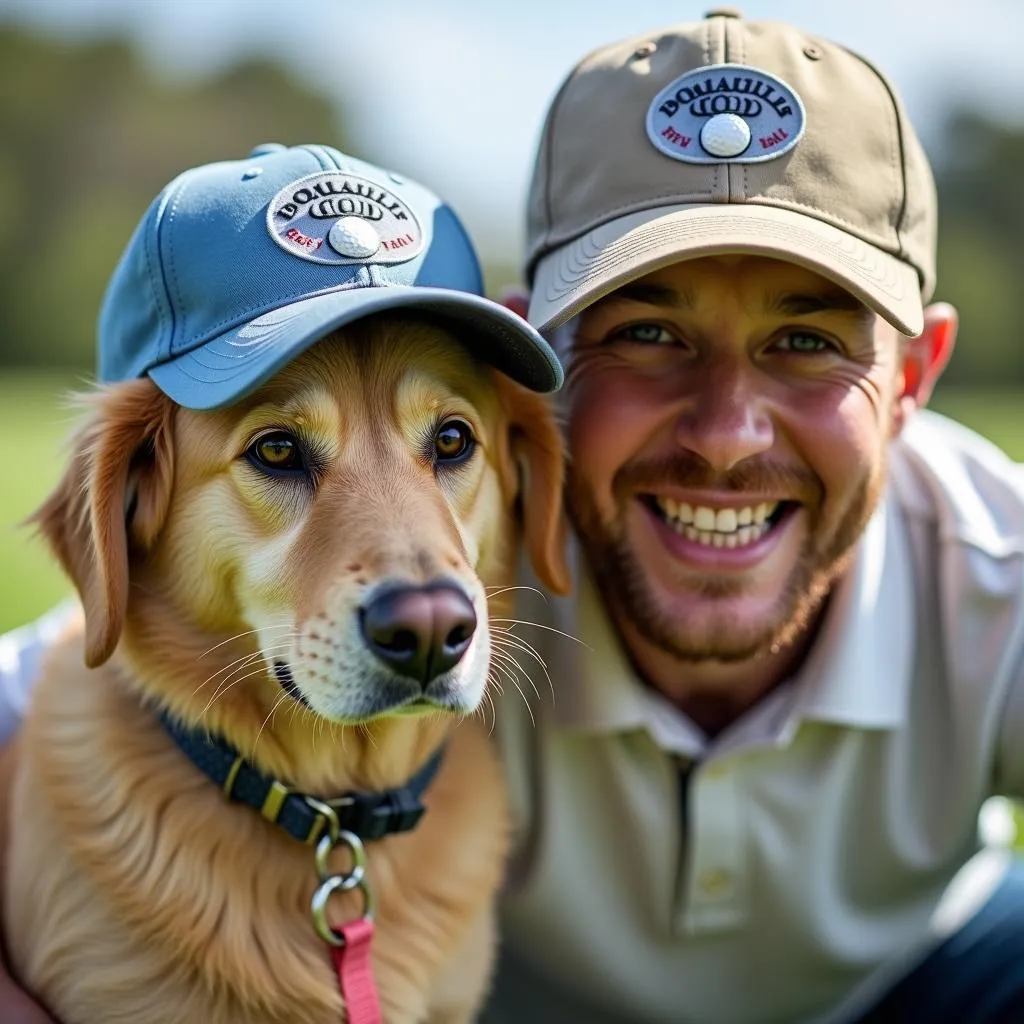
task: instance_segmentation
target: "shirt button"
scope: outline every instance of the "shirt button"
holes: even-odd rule
[[[712,898],[724,898],[732,893],[734,886],[734,879],[730,872],[722,868],[710,868],[701,873],[698,879],[698,887],[705,896]]]

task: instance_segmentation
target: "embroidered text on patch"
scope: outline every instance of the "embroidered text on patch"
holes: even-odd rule
[[[660,91],[652,100],[646,116],[646,133],[654,146],[669,157],[691,163],[756,162],[777,158],[794,147],[802,135],[805,125],[804,107],[798,95],[780,79],[761,70],[738,64],[721,64],[704,67],[680,76]]]
[[[339,265],[373,263],[389,264],[405,262],[421,253],[424,242],[423,231],[412,209],[391,191],[370,179],[338,171],[312,174],[291,183],[277,193],[267,209],[267,227],[273,239],[288,252],[314,262]]]

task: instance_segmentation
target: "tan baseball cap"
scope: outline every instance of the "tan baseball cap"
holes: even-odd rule
[[[923,330],[923,307],[934,289],[936,197],[931,169],[892,85],[869,63],[845,49],[778,22],[745,21],[735,9],[719,9],[696,21],[606,46],[583,59],[570,74],[551,105],[543,131],[529,197],[526,277],[532,288],[528,319],[540,329],[554,328],[623,284],[679,260],[724,253],[752,253],[784,259],[818,272],[851,292],[905,335],[917,336]]]

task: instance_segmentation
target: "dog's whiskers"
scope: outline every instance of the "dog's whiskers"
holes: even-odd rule
[[[289,696],[286,692],[282,691],[275,701],[270,711],[264,720],[258,732],[253,744],[250,760],[255,760],[257,747],[263,731],[266,726],[273,716],[277,708],[283,700],[287,700]]]
[[[534,592],[547,602],[547,595],[542,591],[535,587],[523,585],[517,586],[491,587],[484,587],[487,600],[512,591],[523,590]]]
[[[509,630],[499,629],[492,632],[492,642],[521,651],[529,655],[542,666],[546,668],[546,662],[537,649],[526,640]]]
[[[270,651],[283,650],[289,649],[290,645],[286,641],[263,650],[254,651],[237,659],[208,676],[203,682],[196,687],[192,694],[194,696],[223,672],[237,666],[225,679],[229,679],[234,672],[244,668]]]
[[[474,713],[473,717],[479,716],[486,726],[487,716],[486,711],[489,706],[491,713],[491,724],[487,735],[492,736],[496,725],[496,713],[493,699],[488,689],[485,689],[483,694],[486,704],[481,703]],[[488,687],[494,683],[489,671],[488,676]]]
[[[202,653],[198,656],[197,660],[200,660],[219,648],[231,642],[260,632],[262,627],[241,632],[225,639]],[[294,630],[294,625],[290,622],[284,622],[280,625],[264,627],[271,630],[290,629],[293,636],[301,636],[300,632]]]
[[[252,660],[259,657],[261,653],[259,650],[245,655],[229,663],[207,677],[192,692],[193,697],[222,673],[232,669],[236,666],[251,663]]]
[[[579,638],[549,625],[521,619],[505,617],[490,617],[489,622],[496,628],[511,632],[515,625],[527,626],[555,633],[578,644],[592,651],[590,646]],[[510,623],[510,626],[503,626],[502,623]]]
[[[522,698],[530,716],[531,722],[535,728],[536,724],[530,703],[524,692],[517,682],[516,677],[512,670],[505,664],[501,662],[494,662],[491,667],[500,672],[511,681]],[[521,666],[514,662],[514,659],[508,658],[521,671]]]
[[[240,662],[217,686],[203,712],[204,714],[218,698],[240,680],[234,677],[249,668],[255,662],[259,661],[266,652],[258,651],[246,656]],[[193,697],[217,675],[214,674],[193,691]],[[260,668],[246,674],[241,678],[248,678],[261,672]],[[270,674],[270,670],[264,665],[262,670]],[[283,643],[282,648],[287,649],[289,645]],[[270,651],[277,649],[271,646]]]
[[[514,666],[518,678],[520,675],[528,681],[538,699],[540,699],[540,693],[535,683],[516,657],[507,650],[502,650],[500,645],[497,645],[492,648],[492,655],[497,663]]]
[[[545,676],[553,703],[555,702],[556,698],[553,682],[545,662],[532,646],[517,637],[511,638],[507,636],[499,637],[492,635],[492,651],[496,657],[500,650],[507,657],[513,657],[508,653],[508,649],[521,651],[529,655],[536,660]],[[538,689],[530,676],[516,660],[517,665],[530,681],[539,700],[540,695]],[[502,647],[507,649],[502,651]]]
[[[265,667],[260,667],[237,678],[226,684],[222,684],[218,689],[200,714],[199,719],[201,720],[209,711],[218,699],[222,697],[231,689],[239,683],[249,678],[266,673]]]

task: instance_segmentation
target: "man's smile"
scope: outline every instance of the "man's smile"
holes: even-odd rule
[[[686,502],[664,494],[646,494],[640,499],[668,526],[678,534],[695,543],[709,547],[734,549],[753,545],[777,526],[800,503],[773,499],[759,500],[748,499],[744,502],[737,498],[729,502],[718,501],[703,503],[696,498]]]
[[[724,498],[684,501],[662,495],[640,494],[638,503],[644,511],[643,518],[651,525],[661,547],[673,560],[706,571],[746,571],[759,565],[777,549],[803,506],[799,502],[774,500],[758,501],[735,497],[728,504]]]

